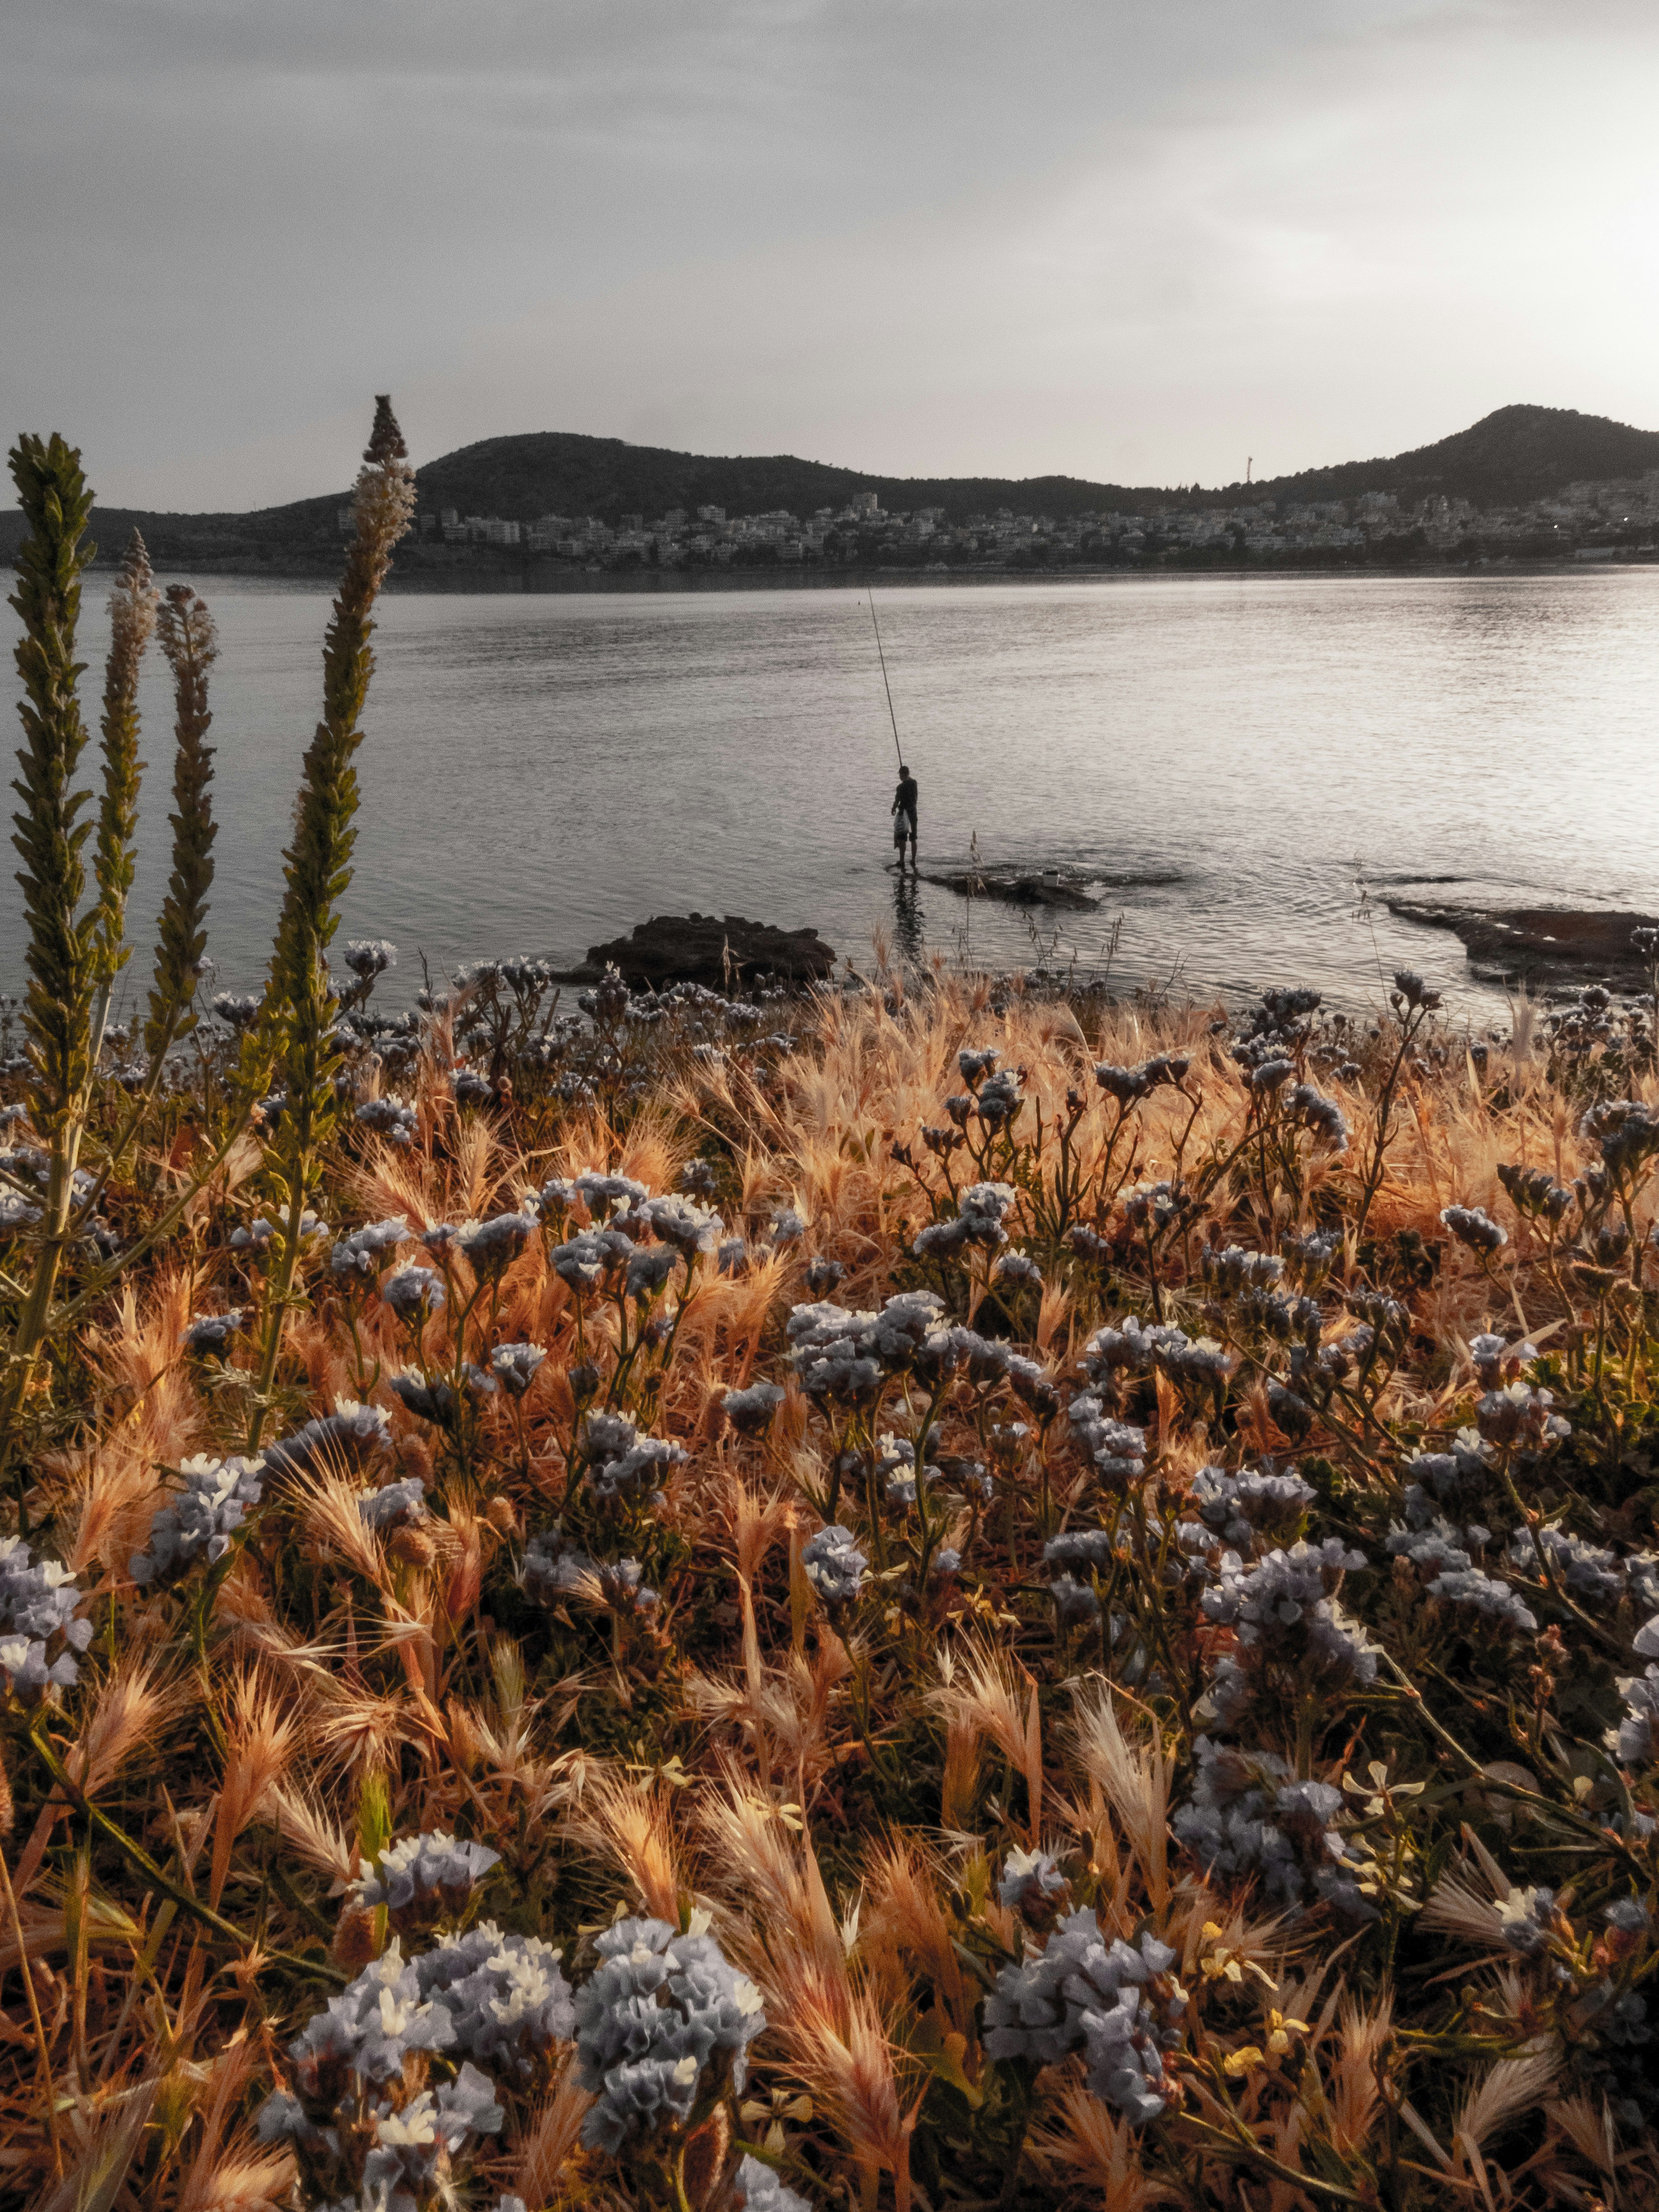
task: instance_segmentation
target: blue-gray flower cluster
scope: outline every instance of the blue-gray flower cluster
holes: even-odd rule
[[[1536,1633],[1539,1623],[1511,1586],[1472,1565],[1461,1567],[1449,1566],[1428,1583],[1429,1594],[1447,1606],[1462,1608],[1480,1617],[1483,1625],[1507,1630],[1513,1633]]]
[[[1159,2024],[1151,1987],[1169,1975],[1177,1954],[1146,1932],[1133,1947],[1118,1939],[1107,1943],[1091,1911],[1079,1910],[1059,1923],[1041,1954],[1002,1969],[985,2008],[985,2050],[994,2059],[1056,2065],[1075,2051],[1086,2048],[1091,2092],[1137,2125],[1156,2118],[1165,2107],[1165,2077],[1161,2052],[1177,2039]],[[1173,2014],[1176,1999],[1166,1996],[1165,2010]]]
[[[445,1304],[446,1291],[441,1277],[433,1270],[410,1262],[395,1269],[380,1283],[380,1295],[398,1319],[405,1322],[426,1316]]]
[[[1457,1240],[1476,1253],[1491,1254],[1501,1249],[1508,1241],[1507,1232],[1481,1208],[1451,1206],[1441,1210],[1439,1219]]]
[[[361,981],[366,981],[397,965],[397,947],[391,941],[380,939],[351,939],[347,942],[343,953],[344,964]]]
[[[263,1258],[285,1231],[286,1222],[275,1223],[262,1216],[236,1228],[228,1240],[230,1249]],[[328,1234],[328,1224],[309,1209],[302,1211],[298,1239],[303,1244]]]
[[[859,1549],[852,1531],[838,1522],[819,1530],[802,1549],[802,1567],[819,1595],[831,1607],[853,1601],[860,1595],[868,1567],[868,1558]]]
[[[0,1538],[0,1670],[10,1692],[33,1705],[53,1688],[70,1688],[79,1677],[75,1655],[88,1649],[93,1635],[92,1622],[75,1617],[81,1594],[70,1571],[56,1561],[35,1560],[27,1542],[19,1536]]]
[[[479,1277],[497,1277],[522,1254],[539,1225],[538,1214],[526,1210],[503,1212],[483,1221],[470,1221],[461,1225],[454,1239],[455,1245]]]
[[[643,1583],[643,1571],[639,1561],[629,1556],[615,1561],[599,1561],[582,1549],[565,1544],[557,1524],[531,1540],[526,1550],[520,1577],[527,1595],[536,1601],[550,1607],[572,1598],[602,1606],[619,1614],[651,1612],[659,1603],[659,1592]]]
[[[854,1407],[874,1401],[888,1376],[910,1370],[930,1337],[940,1332],[943,1303],[931,1291],[909,1291],[888,1299],[879,1313],[851,1311],[829,1302],[793,1306],[787,1327],[795,1371],[804,1391],[817,1401]]]
[[[609,1228],[583,1231],[553,1248],[549,1259],[554,1272],[572,1292],[579,1296],[614,1283],[629,1266],[636,1251],[633,1240],[621,1229]]]
[[[1040,1918],[1068,1894],[1070,1885],[1051,1856],[1042,1850],[1027,1851],[1016,1847],[1008,1853],[998,1886],[998,1901],[1005,1907],[1028,1917]]]
[[[680,1194],[668,1194],[651,1200],[643,1210],[650,1228],[659,1242],[678,1252],[689,1264],[696,1255],[714,1251],[724,1234],[726,1224],[719,1214]]]
[[[1259,1530],[1294,1523],[1316,1500],[1316,1492],[1291,1468],[1281,1473],[1245,1469],[1236,1474],[1212,1466],[1200,1469],[1193,1479],[1189,1499],[1204,1523],[1233,1547],[1248,1547]]]
[[[1339,1103],[1306,1082],[1295,1085],[1286,1097],[1285,1109],[1289,1119],[1309,1130],[1324,1147],[1340,1155],[1349,1150],[1350,1131],[1346,1116]]]
[[[371,1279],[386,1257],[412,1236],[408,1222],[401,1216],[368,1224],[335,1243],[331,1256],[331,1272],[337,1278],[351,1278],[362,1280]]]
[[[521,1397],[526,1395],[547,1355],[542,1348],[528,1342],[511,1342],[495,1346],[490,1356],[491,1371],[510,1396]]]
[[[264,1459],[237,1456],[223,1459],[200,1455],[185,1460],[179,1469],[183,1486],[174,1502],[161,1510],[152,1521],[146,1548],[131,1558],[129,1570],[135,1583],[143,1585],[173,1573],[203,1555],[212,1565],[226,1555],[233,1534],[242,1526],[248,1510],[260,1501],[268,1463]]]
[[[1237,1627],[1239,1644],[1251,1657],[1297,1663],[1307,1658],[1339,1674],[1368,1683],[1376,1677],[1377,1651],[1359,1626],[1334,1601],[1345,1572],[1366,1566],[1366,1558],[1332,1536],[1316,1546],[1301,1540],[1287,1549],[1275,1549],[1249,1568],[1234,1552],[1223,1554],[1216,1583],[1203,1593],[1202,1607],[1211,1620]]]
[[[720,1402],[722,1413],[738,1435],[757,1436],[769,1428],[786,1395],[781,1385],[761,1382],[740,1390],[726,1390]]]
[[[401,1148],[411,1147],[418,1129],[418,1115],[416,1107],[392,1097],[381,1097],[360,1103],[354,1116],[358,1125],[384,1137],[389,1142]]]
[[[322,1454],[352,1449],[368,1451],[390,1448],[392,1441],[389,1417],[382,1408],[342,1398],[337,1400],[333,1413],[315,1417],[270,1449],[265,1455],[267,1472],[296,1474],[310,1472]]]
[[[220,1315],[194,1316],[180,1338],[183,1349],[194,1356],[222,1358],[235,1334],[242,1328],[247,1317],[248,1309],[233,1308]]]
[[[1349,1864],[1349,1849],[1334,1824],[1342,1803],[1341,1791],[1329,1784],[1292,1781],[1284,1761],[1270,1751],[1243,1751],[1200,1735],[1194,1741],[1195,1771],[1191,1797],[1171,1815],[1170,1829],[1212,1879],[1231,1882],[1258,1881],[1274,1904],[1294,1908],[1317,1899],[1336,1905],[1352,1917],[1376,1917],[1361,1895]]]
[[[486,2065],[527,2078],[554,2043],[572,2040],[575,2024],[572,1995],[561,1967],[562,1952],[538,1937],[504,1934],[495,1923],[486,1921],[465,1933],[447,1935],[415,1962],[422,1992],[449,2010],[454,2031],[454,2049]]]
[[[1606,1742],[1623,1766],[1638,1767],[1659,1761],[1659,1664],[1650,1664],[1641,1675],[1620,1678],[1617,1686],[1626,1709],[1619,1723],[1607,1733]],[[1634,1636],[1634,1649],[1639,1656],[1659,1662],[1659,1613],[1655,1613]]]
[[[1066,1414],[1079,1448],[1088,1454],[1102,1480],[1117,1488],[1138,1482],[1145,1476],[1145,1429],[1105,1417],[1100,1400],[1091,1393],[1081,1393],[1073,1400]]]
[[[1217,1250],[1206,1245],[1200,1253],[1200,1267],[1205,1281],[1218,1297],[1231,1298],[1246,1288],[1270,1289],[1285,1273],[1285,1260],[1273,1255],[1247,1250],[1235,1243]]]
[[[594,1495],[605,1503],[642,1494],[659,1495],[659,1480],[672,1468],[684,1463],[688,1456],[684,1448],[671,1441],[641,1433],[633,1422],[619,1413],[595,1412],[586,1416],[580,1436],[580,1452],[591,1470]]]
[[[1628,1591],[1640,1609],[1659,1605],[1659,1555],[1641,1551],[1621,1557],[1607,1548],[1597,1546],[1552,1525],[1537,1529],[1536,1540],[1555,1576],[1569,1593],[1605,1605],[1615,1602]],[[1538,1565],[1532,1531],[1518,1528],[1510,1538],[1505,1560],[1510,1566],[1536,1575]]]
[[[600,1965],[576,1996],[577,2080],[598,2100],[584,2122],[583,2141],[614,2154],[632,2137],[653,2135],[690,2118],[711,2071],[740,2090],[746,2077],[747,2046],[766,2025],[762,2000],[755,1984],[732,1968],[708,1935],[682,1935],[660,1919],[624,1918],[596,1940]]]
[[[1012,1187],[1001,1182],[981,1182],[967,1188],[958,1196],[957,1218],[933,1224],[920,1231],[915,1241],[915,1250],[926,1256],[946,1256],[968,1247],[996,1251],[1009,1241],[1003,1223],[1007,1213],[1018,1202],[1018,1194]]]
[[[378,1532],[416,1525],[427,1517],[424,1484],[419,1476],[411,1476],[361,1495],[358,1501],[359,1516],[366,1526]]]
[[[439,1917],[458,1918],[465,1910],[478,1880],[500,1861],[500,1854],[482,1844],[434,1832],[402,1838],[386,1845],[370,1868],[359,1875],[350,1889],[354,1902],[362,1908],[387,1907],[394,1928],[407,1934],[406,1918],[424,1926]]]

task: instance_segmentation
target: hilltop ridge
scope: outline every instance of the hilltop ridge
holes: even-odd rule
[[[892,513],[935,509],[948,525],[1003,508],[1045,514],[1062,524],[1085,514],[1147,514],[1174,501],[1194,510],[1255,502],[1331,502],[1384,494],[1406,510],[1426,499],[1466,501],[1481,509],[1548,499],[1572,483],[1629,479],[1659,469],[1659,434],[1572,410],[1517,404],[1498,409],[1466,429],[1397,455],[1321,465],[1270,478],[1212,488],[1133,486],[1054,475],[1030,477],[897,477],[787,455],[710,457],[574,433],[537,432],[488,438],[437,458],[417,471],[421,509],[432,518],[448,509],[527,523],[543,515],[590,516],[615,529],[624,519],[717,506],[733,514],[841,509],[863,493]],[[245,514],[179,514],[95,507],[92,525],[103,558],[112,561],[132,526],[142,529],[159,564],[229,568],[327,570],[337,558],[341,491]],[[16,544],[18,517],[0,518],[0,551],[9,556]]]

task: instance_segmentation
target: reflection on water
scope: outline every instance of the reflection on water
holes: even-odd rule
[[[964,862],[975,836],[983,860],[1083,869],[1102,895],[1097,912],[1035,917],[1061,957],[1097,964],[1121,913],[1114,975],[1124,982],[1178,975],[1197,992],[1310,981],[1351,999],[1376,993],[1378,966],[1406,958],[1475,1003],[1455,939],[1394,921],[1380,902],[1388,890],[1540,902],[1659,904],[1648,791],[1659,635],[1659,575],[1632,570],[1583,576],[1201,580],[882,590],[882,630],[905,755],[920,778],[922,865]],[[854,588],[805,592],[390,597],[385,603],[361,769],[364,809],[345,931],[391,936],[403,949],[403,985],[422,949],[437,967],[495,951],[574,956],[651,914],[710,909],[820,929],[861,962],[878,927],[908,958],[932,951],[1029,965],[1031,916],[890,878],[891,735],[865,601]],[[210,580],[222,647],[213,688],[220,817],[211,943],[228,985],[253,981],[268,946],[300,758],[317,713],[325,592]],[[135,918],[154,916],[165,878],[167,702],[154,655],[143,697],[149,774]],[[0,906],[0,981],[19,976],[18,898],[9,882]],[[83,642],[94,700],[102,644],[102,590],[89,595]],[[1359,877],[1375,895],[1359,920]]]
[[[896,870],[893,878],[894,918],[893,939],[896,956],[903,963],[915,965],[925,957],[927,948],[920,899],[920,885],[915,875]]]

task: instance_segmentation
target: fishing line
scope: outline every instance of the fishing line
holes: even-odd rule
[[[868,602],[875,632],[896,750],[901,768],[904,765],[890,690],[873,599],[873,592],[866,586]]]

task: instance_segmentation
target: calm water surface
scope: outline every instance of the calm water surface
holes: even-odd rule
[[[1114,917],[1123,917],[1113,972],[1126,983],[1171,975],[1198,993],[1311,981],[1349,1002],[1376,994],[1378,961],[1410,960],[1482,1016],[1499,1003],[1471,985],[1455,939],[1391,920],[1386,894],[1659,906],[1652,759],[1659,682],[1659,573],[1522,578],[1168,580],[878,590],[894,699],[908,761],[921,779],[922,863],[965,859],[1072,864],[1097,879],[1099,914],[1046,917],[1065,955],[1098,967]],[[565,596],[388,596],[359,769],[365,805],[344,933],[392,937],[410,970],[516,951],[570,958],[651,914],[702,909],[818,927],[845,953],[867,957],[872,934],[1003,966],[1033,959],[1025,917],[927,886],[900,893],[888,868],[894,752],[865,599],[855,589]],[[222,648],[213,685],[219,836],[210,944],[225,986],[251,987],[268,951],[300,760],[318,708],[324,592],[209,579]],[[152,648],[144,698],[149,776],[134,915],[141,970],[165,878],[169,745],[161,662]],[[0,911],[0,977],[15,987],[21,967],[19,896],[8,876]],[[101,579],[82,627],[94,709],[106,627]],[[1355,910],[1359,874],[1371,885],[1376,939]]]

